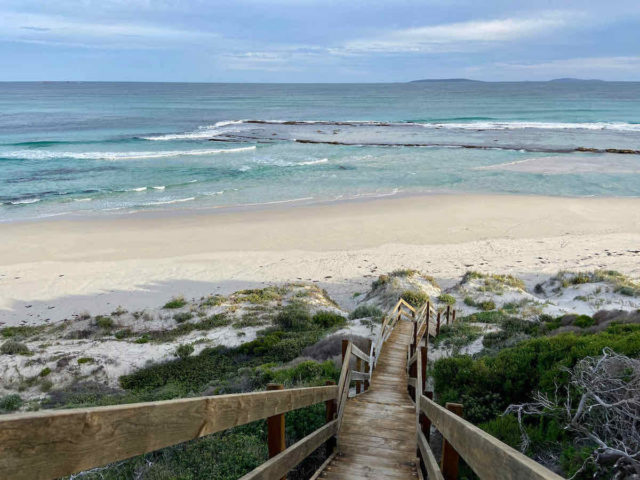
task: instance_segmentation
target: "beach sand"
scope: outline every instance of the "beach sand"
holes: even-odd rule
[[[0,234],[0,322],[9,325],[55,322],[80,312],[107,313],[119,305],[127,309],[157,308],[177,293],[192,297],[279,282],[300,280],[316,282],[346,309],[354,305],[353,293],[366,291],[374,277],[397,268],[416,268],[436,277],[444,287],[468,270],[516,274],[533,283],[539,276],[565,269],[615,269],[636,278],[640,276],[640,198],[564,198],[531,196],[479,195],[404,196],[308,206],[277,206],[267,209],[132,214],[127,216],[55,220],[1,224]]]

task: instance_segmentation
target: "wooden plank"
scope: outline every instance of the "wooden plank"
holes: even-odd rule
[[[368,380],[369,378],[369,374],[364,372],[354,371],[352,369],[351,374],[351,379],[354,381],[361,381]]]
[[[403,299],[401,297],[400,301],[403,306],[407,307],[410,311],[415,313],[415,308]]]
[[[339,431],[343,416],[347,399],[348,399],[348,395],[349,387],[351,380],[351,372],[347,370],[346,378],[341,391],[339,395],[340,400],[338,404],[337,427],[337,431]]]
[[[338,390],[336,386],[317,387],[204,397],[81,409],[12,414],[0,416],[0,477],[15,480],[33,480],[57,478],[190,440],[233,427],[336,398]]]
[[[360,359],[366,362],[369,362],[369,356],[367,355],[359,349],[356,345],[352,344],[351,353],[351,354]]]
[[[337,454],[337,451],[334,451],[323,463],[316,471],[309,480],[317,480],[328,465],[333,461]]]
[[[417,353],[414,353],[413,356],[411,356],[407,363],[407,368],[413,364],[417,359]]]
[[[479,477],[488,480],[517,480],[526,478],[532,480],[562,480],[560,476],[547,469],[533,460],[488,434],[469,422],[461,418],[422,395],[420,399],[421,409]]]
[[[342,394],[349,371],[349,362],[352,342],[348,341],[345,348],[343,343],[343,362],[341,370],[340,378],[338,384],[337,390],[338,392],[338,396],[337,401],[340,406],[342,399]]]
[[[323,443],[337,432],[337,419],[313,432],[279,454],[261,465],[241,478],[241,480],[271,480],[283,477]]]
[[[444,479],[434,455],[427,441],[425,436],[422,432],[418,431],[417,437],[418,445],[422,457],[423,463],[427,472],[429,480],[444,480]]]

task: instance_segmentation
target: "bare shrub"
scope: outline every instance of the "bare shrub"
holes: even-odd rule
[[[523,426],[523,416],[530,415],[555,418],[565,429],[575,435],[576,442],[585,442],[596,446],[582,468],[593,462],[602,473],[614,472],[614,478],[629,478],[633,475],[640,475],[640,360],[615,353],[610,348],[605,348],[601,357],[586,357],[579,361],[573,369],[566,369],[570,378],[563,394],[556,391],[552,399],[548,394],[537,392],[532,402],[518,405],[510,405],[505,413],[516,413],[521,427],[523,451],[529,446],[529,438]]]

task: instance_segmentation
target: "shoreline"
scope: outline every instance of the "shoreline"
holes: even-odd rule
[[[346,305],[356,302],[350,296],[379,275],[398,268],[415,268],[435,276],[444,283],[467,270],[517,274],[530,277],[563,269],[609,268],[640,277],[640,198],[579,198],[531,196],[430,194],[363,199],[320,205],[301,205],[235,212],[137,215],[105,219],[62,220],[1,224],[0,269],[0,322],[11,324],[57,321],[88,309],[96,313],[110,311],[119,305],[132,309],[161,304],[175,294],[194,296],[287,281],[313,281]]]

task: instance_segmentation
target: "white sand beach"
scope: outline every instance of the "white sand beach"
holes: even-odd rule
[[[80,312],[107,313],[120,305],[127,309],[156,308],[178,293],[191,298],[214,293],[226,294],[241,288],[298,280],[317,283],[345,308],[354,306],[353,293],[365,291],[374,277],[397,268],[416,268],[434,276],[444,287],[468,270],[517,274],[527,281],[562,270],[611,268],[636,278],[640,275],[640,198],[569,198],[493,195],[434,195],[401,197],[297,207],[287,206],[261,210],[139,214],[113,217],[0,224],[0,321],[4,326],[58,321]]]

